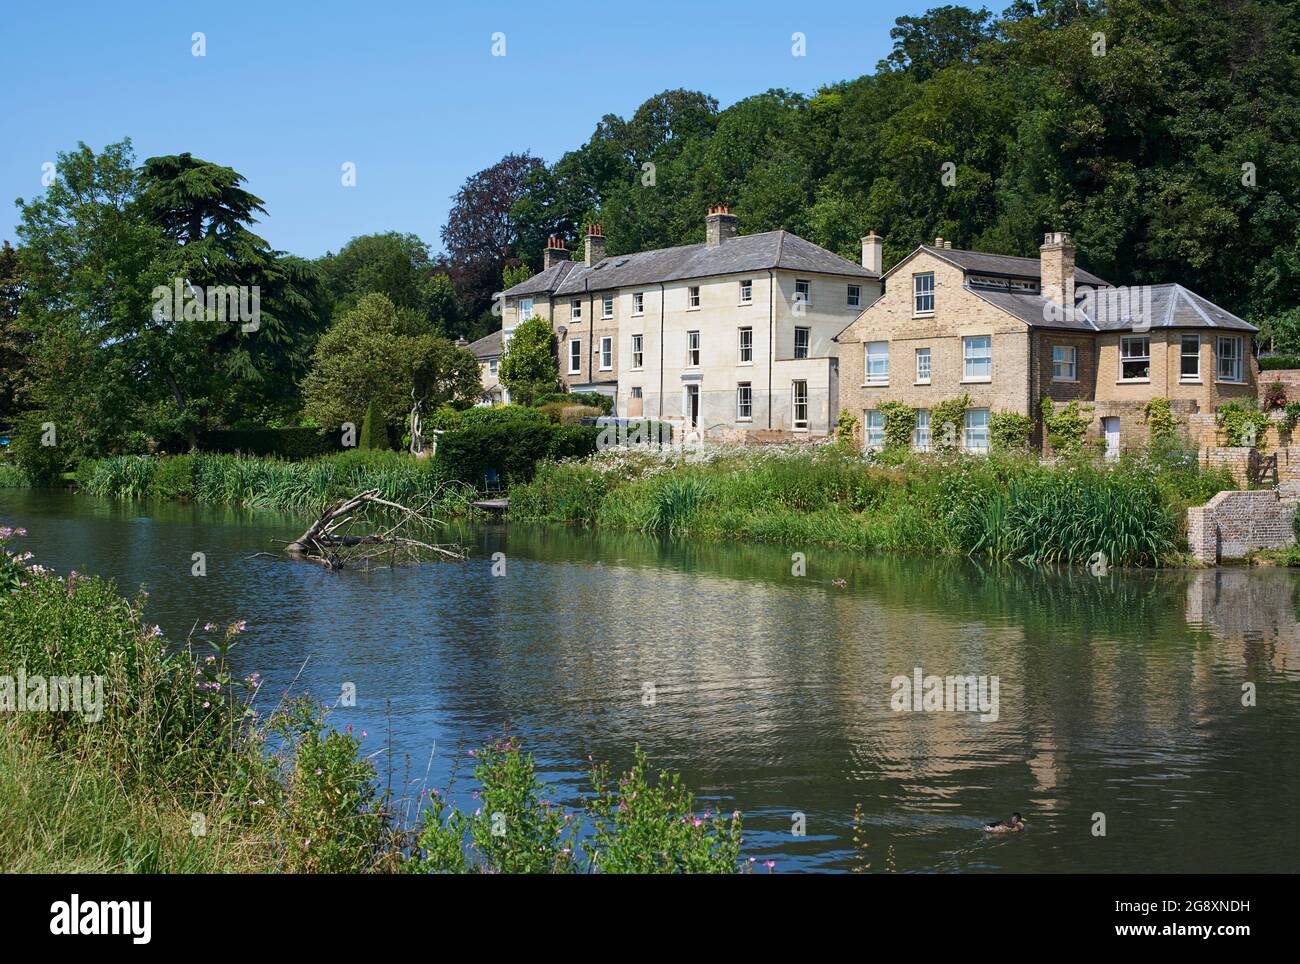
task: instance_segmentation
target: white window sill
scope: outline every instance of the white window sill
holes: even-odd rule
[[[1054,383],[1075,384],[1079,383],[1077,378],[1054,377],[1050,380]]]
[[[927,312],[914,312],[912,316],[914,318],[928,318],[934,316],[934,311],[929,311]]]
[[[578,370],[572,370],[572,369],[567,372],[567,374],[572,375],[580,375],[582,371]]]
[[[884,388],[889,387],[889,381],[870,381],[862,384],[861,388]]]
[[[700,306],[696,306],[689,306],[684,310],[689,311],[700,311]]]
[[[631,366],[628,371],[638,371],[638,372],[643,370],[643,366]]]
[[[737,367],[753,367],[753,361],[737,361]]]
[[[931,380],[918,380],[914,382],[914,386],[928,386],[932,384]]]
[[[804,426],[795,426],[791,431],[798,432],[809,432],[808,426]]]
[[[614,366],[600,366],[597,371],[605,372],[612,371]]]
[[[752,416],[746,417],[741,416],[737,416],[736,421],[739,422],[753,422]]]
[[[1202,379],[1198,377],[1194,378],[1186,377],[1182,377],[1178,380],[1180,384],[1203,384]]]
[[[635,311],[630,313],[630,317],[644,317],[644,311]]]
[[[614,315],[602,315],[600,320],[614,320]]]
[[[992,380],[991,376],[985,377],[963,378],[958,384],[990,384]]]
[[[1117,379],[1116,384],[1150,384],[1150,377],[1146,378],[1124,379]]]
[[[744,301],[738,302],[738,307],[748,307],[753,305],[753,300],[749,301]]]
[[[1220,378],[1216,380],[1216,384],[1241,385],[1245,385],[1248,383],[1244,380],[1224,379]]]

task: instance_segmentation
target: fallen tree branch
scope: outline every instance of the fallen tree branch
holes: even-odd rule
[[[285,546],[285,552],[294,557],[315,562],[329,569],[370,565],[372,561],[386,557],[389,566],[400,562],[418,562],[430,558],[463,560],[467,554],[461,546],[436,544],[405,535],[403,530],[433,531],[437,523],[424,512],[434,500],[436,492],[419,511],[386,499],[374,488],[327,507],[303,534]],[[373,507],[398,513],[397,522],[359,535],[348,530],[352,527],[371,523],[368,511]]]

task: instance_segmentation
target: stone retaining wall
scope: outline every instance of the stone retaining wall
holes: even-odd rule
[[[1295,543],[1293,521],[1296,511],[1296,502],[1283,500],[1272,490],[1220,492],[1205,505],[1188,509],[1188,541],[1191,554],[1202,563],[1215,564],[1221,560],[1242,559],[1252,550],[1285,548]]]

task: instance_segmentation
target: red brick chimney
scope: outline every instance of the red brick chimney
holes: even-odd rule
[[[570,256],[563,240],[551,235],[548,240],[544,253],[543,270],[549,269],[556,264],[564,261],[568,261]]]
[[[601,224],[593,223],[589,227],[587,236],[585,240],[585,252],[584,263],[589,267],[601,261],[605,256],[605,240]]]

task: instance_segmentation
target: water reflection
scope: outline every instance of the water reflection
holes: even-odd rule
[[[344,682],[356,683],[359,703],[335,718],[369,730],[372,751],[391,742],[396,778],[445,780],[455,745],[509,729],[523,736],[568,797],[581,792],[588,753],[624,766],[639,742],[658,764],[680,770],[704,800],[746,812],[749,853],[778,858],[780,869],[847,869],[854,804],[862,805],[873,870],[883,870],[890,847],[899,870],[1133,871],[1293,870],[1300,847],[1290,814],[1300,768],[1289,736],[1300,722],[1297,578],[1288,571],[1112,572],[1108,576],[831,552],[814,548],[667,543],[647,538],[516,526],[457,527],[447,535],[473,547],[469,563],[342,575],[255,554],[300,532],[302,519],[229,509],[127,505],[59,494],[0,492],[0,518],[29,526],[31,547],[46,564],[114,575],[124,587],[147,584],[151,617],[182,639],[196,621],[247,618],[252,625],[241,666],[333,702]],[[920,666],[926,674],[997,676],[998,719],[982,723],[977,714],[891,711],[891,680]],[[1025,813],[1031,830],[1014,838],[986,839],[978,825],[1014,810]],[[209,557],[205,580],[188,575],[192,551]],[[791,837],[791,813],[807,814],[807,837]],[[505,552],[507,576],[492,577],[490,555]],[[807,576],[790,574],[794,551],[807,553]],[[1106,814],[1107,837],[1090,834],[1095,813]],[[1256,706],[1242,706],[1244,684],[1256,687]]]

